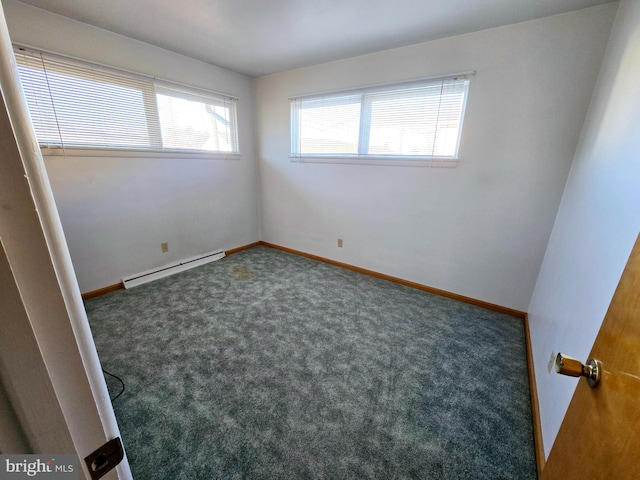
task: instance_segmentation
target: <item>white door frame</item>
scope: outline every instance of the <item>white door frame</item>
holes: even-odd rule
[[[52,395],[38,395],[32,390],[26,399],[20,392],[29,392],[22,387],[33,386],[33,378],[13,374],[8,367],[3,382],[7,390],[15,411],[29,425],[21,425],[34,449],[49,448],[68,449],[70,440],[88,479],[88,471],[82,459],[108,440],[120,435],[82,300],[42,156],[35,135],[19,80],[17,68],[3,10],[0,3],[0,163],[0,239],[6,260],[14,280],[14,285],[22,305],[22,312],[0,320],[16,331],[22,329],[12,337],[18,355],[39,354],[43,362],[32,361],[28,364],[39,380],[50,383]],[[126,456],[119,466],[103,478],[132,479]],[[37,411],[38,405],[50,411],[54,418],[25,415],[29,411]],[[43,442],[40,433],[50,432],[64,424],[68,433],[57,431],[48,442]],[[59,414],[51,406],[51,399],[57,401]],[[70,453],[65,451],[43,451],[38,453]],[[7,367],[7,359],[0,358],[2,366]]]

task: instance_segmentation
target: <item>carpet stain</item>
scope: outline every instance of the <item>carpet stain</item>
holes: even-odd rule
[[[255,277],[255,273],[248,268],[244,265],[233,265],[231,272],[233,278],[238,280],[247,279],[251,279]]]

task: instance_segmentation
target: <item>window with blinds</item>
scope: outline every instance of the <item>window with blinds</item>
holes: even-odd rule
[[[308,96],[291,99],[291,157],[324,157],[412,159],[457,159],[470,74],[369,88],[350,91]]]
[[[19,73],[38,141],[42,147],[64,147],[164,151],[184,151],[232,154],[239,152],[237,131],[236,98],[183,86],[66,58],[17,48],[15,52]]]

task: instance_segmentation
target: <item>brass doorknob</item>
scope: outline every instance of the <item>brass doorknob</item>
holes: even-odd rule
[[[557,373],[564,375],[576,377],[582,376],[586,378],[588,384],[592,389],[598,386],[600,382],[602,369],[602,364],[599,360],[593,359],[589,359],[586,365],[576,359],[561,353],[558,353],[555,362],[555,368]]]

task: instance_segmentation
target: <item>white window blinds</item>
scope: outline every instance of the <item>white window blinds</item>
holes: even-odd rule
[[[16,58],[21,80],[40,146],[158,150],[183,150],[222,153],[238,153],[236,98],[158,81],[154,79],[52,55],[16,49]]]
[[[457,159],[470,74],[462,74],[450,77],[360,89],[356,91],[332,93],[291,99],[291,152],[293,157],[382,157],[408,159]]]

